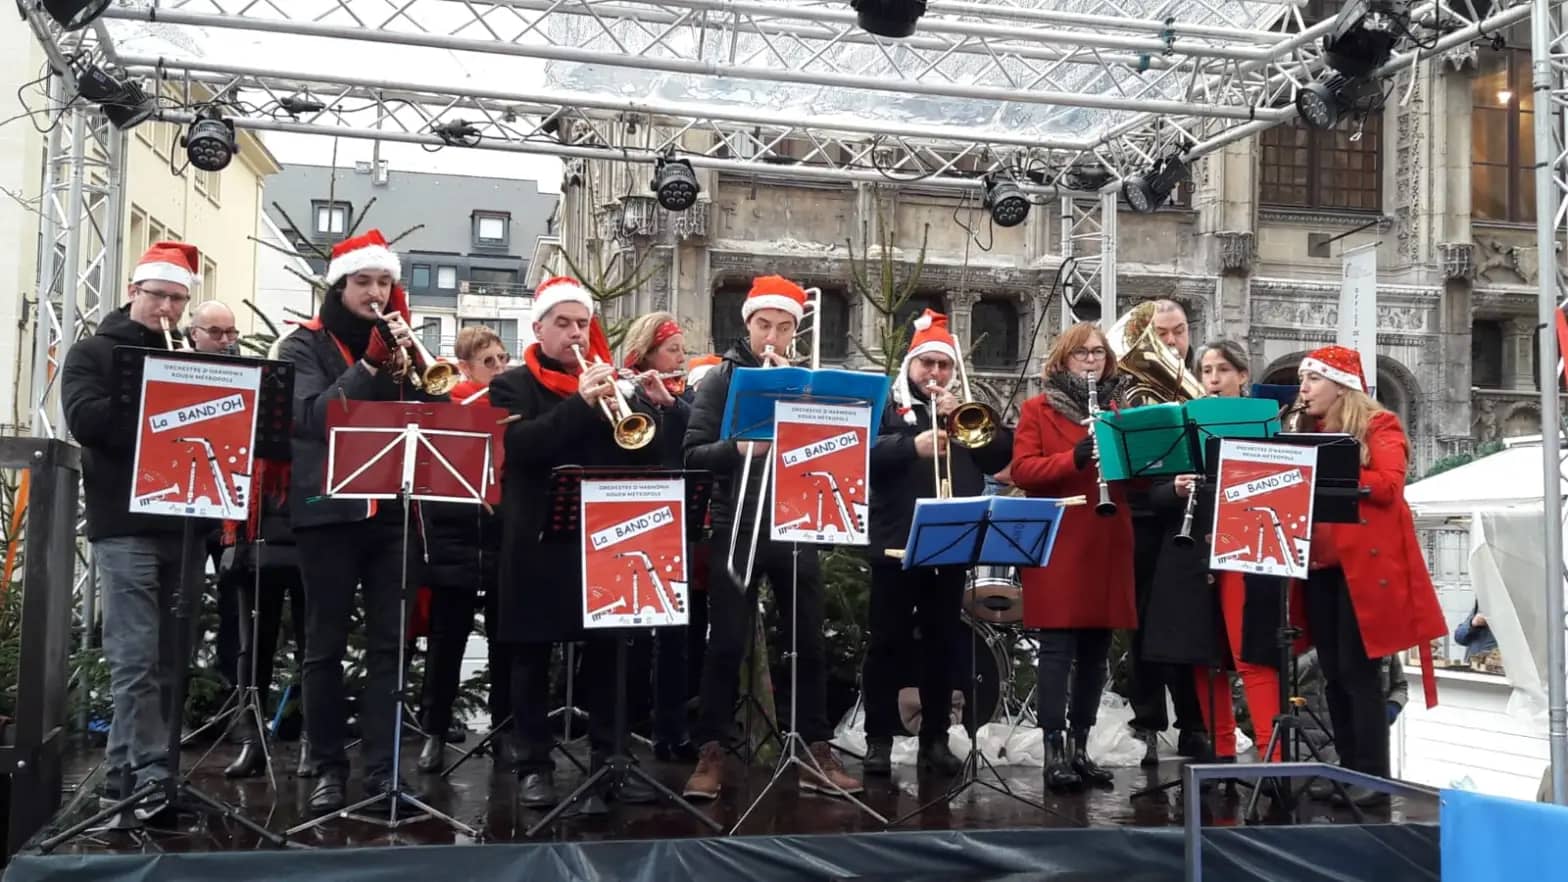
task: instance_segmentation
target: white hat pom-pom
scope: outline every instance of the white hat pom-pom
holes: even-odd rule
[[[928,315],[922,315],[915,319],[913,323],[915,329],[919,331],[924,331],[929,329],[932,325],[932,318]]]

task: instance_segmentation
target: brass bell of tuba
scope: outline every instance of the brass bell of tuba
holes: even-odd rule
[[[1153,322],[1157,304],[1153,301],[1145,301],[1127,312],[1113,325],[1107,336],[1108,343],[1116,357],[1119,370],[1132,378],[1132,383],[1124,393],[1124,401],[1131,407],[1160,403],[1179,402],[1204,397],[1205,391],[1203,385],[1173,348],[1160,340]]]

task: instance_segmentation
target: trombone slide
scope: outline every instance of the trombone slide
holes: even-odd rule
[[[742,450],[744,458],[739,482],[736,488],[736,502],[726,566],[727,574],[743,593],[749,589],[754,571],[755,559],[760,538],[761,521],[764,513],[763,507],[767,500],[769,485],[775,452],[769,448],[762,473],[750,539],[750,546],[743,572],[737,569],[735,557],[739,542],[741,525],[743,521],[752,462],[755,458],[756,441],[746,441]],[[775,353],[775,347],[771,344],[765,344],[764,356]],[[771,363],[764,359],[761,366],[765,369],[771,367]]]

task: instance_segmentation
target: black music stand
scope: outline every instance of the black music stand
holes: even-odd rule
[[[397,499],[402,507],[402,552],[399,595],[398,674],[394,697],[393,755],[389,790],[289,828],[288,835],[320,826],[336,818],[351,818],[393,830],[431,817],[478,841],[484,839],[480,830],[436,809],[402,788],[401,749],[405,710],[403,697],[407,687],[407,621],[410,598],[409,565],[413,503],[425,499],[485,505],[496,478],[495,452],[499,447],[494,432],[476,432],[470,419],[441,428],[441,418],[470,412],[460,405],[430,402],[360,402],[353,403],[359,410],[343,417],[353,421],[360,413],[377,414],[399,410],[398,426],[330,424],[337,411],[329,407],[328,456],[325,495],[330,498],[371,499]],[[458,438],[485,443],[485,456],[475,464],[441,450],[439,440]],[[357,455],[371,449],[376,452],[362,462],[344,462],[338,453],[340,442],[345,449],[357,440]],[[443,473],[444,493],[429,492],[429,478],[419,474],[422,462],[431,473]],[[388,817],[364,815],[360,811],[383,801],[388,801]],[[395,482],[376,470],[385,459],[397,465]],[[407,804],[419,813],[400,817],[399,808]],[[461,497],[454,497],[453,483],[461,489]]]
[[[715,832],[721,832],[723,827],[644,770],[631,755],[627,742],[628,646],[634,632],[645,628],[615,628],[603,630],[616,636],[614,731],[612,749],[603,764],[523,834],[530,838],[567,815],[576,805],[601,789],[614,790],[629,778],[634,778],[651,788],[661,800],[683,811]],[[582,481],[587,480],[685,480],[687,539],[695,522],[699,529],[705,518],[712,482],[707,473],[657,468],[591,468],[564,466],[553,470],[550,494],[550,513],[545,533],[563,539],[577,540],[581,532]]]
[[[929,503],[918,501],[910,537],[903,555],[906,568],[946,566],[970,569],[978,565],[1043,567],[1048,562],[1061,512],[1051,519],[1019,513],[1002,514],[995,510],[997,503],[1015,508],[1020,501],[1006,497],[988,497],[978,500],[955,500],[926,509]],[[919,816],[934,805],[950,803],[973,786],[982,786],[1028,806],[1066,819],[1065,815],[1012,790],[1005,779],[978,747],[978,730],[982,723],[977,716],[969,715],[974,725],[966,727],[972,743],[957,777],[943,794],[893,820],[889,826],[897,826]],[[967,706],[977,707],[979,678],[975,642],[970,640],[971,676]],[[1084,503],[1082,498],[1054,501],[1057,508]],[[982,765],[997,779],[993,782],[979,777]],[[1028,502],[1053,502],[1049,500],[1032,500]]]
[[[48,854],[64,843],[110,819],[117,819],[161,793],[170,809],[184,810],[223,818],[257,835],[261,840],[275,846],[285,846],[287,838],[269,830],[191,784],[180,771],[184,707],[188,696],[194,622],[192,614],[204,580],[203,534],[195,528],[200,518],[182,517],[180,580],[172,613],[160,615],[159,629],[174,626],[174,688],[170,708],[169,735],[164,757],[170,773],[165,780],[145,783],[122,799],[39,843],[39,853]],[[173,360],[211,359],[262,368],[261,386],[258,394],[253,459],[288,460],[293,373],[290,363],[132,347],[116,347],[114,354],[114,417],[128,432],[140,432],[142,377],[148,355]],[[128,789],[135,769],[124,770],[121,784]]]

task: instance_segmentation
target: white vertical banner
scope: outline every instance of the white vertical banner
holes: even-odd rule
[[[1345,252],[1342,259],[1342,278],[1337,335],[1338,344],[1357,351],[1360,357],[1362,370],[1368,384],[1368,394],[1375,396],[1376,378],[1377,282],[1377,245],[1373,243]]]

